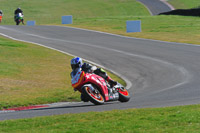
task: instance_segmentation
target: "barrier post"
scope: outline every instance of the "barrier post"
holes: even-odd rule
[[[127,33],[134,32],[141,32],[141,21],[139,20],[135,20],[137,21],[126,21],[126,27]]]
[[[27,23],[27,26],[33,26],[37,23],[34,21],[27,21],[26,25]]]
[[[72,15],[68,15],[66,16],[62,16],[62,24],[72,24]]]

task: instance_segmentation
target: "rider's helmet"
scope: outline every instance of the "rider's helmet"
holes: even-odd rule
[[[72,70],[75,70],[77,68],[81,68],[83,63],[82,64],[82,59],[80,57],[76,57],[72,59],[71,62],[71,66]]]

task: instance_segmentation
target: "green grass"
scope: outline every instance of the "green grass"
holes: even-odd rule
[[[146,8],[135,0],[89,0],[85,1],[77,0],[59,0],[55,1],[47,0],[40,1],[38,0],[30,1],[20,0],[16,1],[10,0],[2,0],[0,5],[0,9],[4,10],[4,16],[2,24],[10,25],[14,25],[13,16],[13,12],[16,7],[19,6],[24,10],[25,20],[36,20],[36,25],[61,25],[61,16],[66,15],[73,15],[73,25],[62,25],[65,26],[69,26],[89,29],[107,32],[117,34],[133,37],[153,39],[166,41],[197,44],[200,44],[200,34],[199,29],[200,25],[199,21],[199,17],[175,16],[151,16]],[[142,32],[138,33],[126,33],[126,20],[141,20],[142,24]],[[174,0],[169,2],[175,2],[181,6],[181,3],[188,7],[193,7],[198,5],[198,0],[182,0],[176,1]]]
[[[9,120],[0,122],[0,132],[20,133],[27,132],[74,132],[100,132],[119,132],[119,133],[123,132],[128,133],[126,132],[142,133],[146,132],[151,133],[160,133],[164,132],[175,133],[189,133],[187,132],[195,133],[199,132],[200,122],[200,105],[191,105],[189,106],[172,107],[160,108],[139,109],[117,110],[101,112],[92,112],[76,114],[69,114],[54,116],[41,117],[29,119],[13,120]]]
[[[23,9],[24,13],[24,17],[25,21],[30,20],[36,20],[37,25],[38,24],[61,24],[61,16],[66,15],[73,15],[74,18],[78,18],[80,19],[101,17],[106,18],[112,16],[112,17],[129,16],[140,16],[147,15],[149,14],[146,8],[144,7],[140,4],[135,1],[137,0],[89,0],[85,1],[77,0],[55,0],[57,1],[49,0],[16,0],[1,0],[0,9],[3,10],[4,14],[4,18],[3,19],[2,24],[12,24],[13,26],[14,22],[13,17],[14,11],[17,7],[21,7]]]
[[[79,97],[80,93],[74,93],[71,84],[70,71],[71,73],[70,62],[72,57],[59,52],[55,51],[35,45],[27,43],[13,41],[0,36],[0,97],[0,109],[5,108],[19,106],[23,106],[39,104],[55,102],[64,101],[80,101]],[[114,76],[113,74],[108,74],[112,76],[111,77],[125,85],[124,81],[119,78]]]
[[[198,0],[169,0],[168,2],[173,5],[176,9],[185,9],[196,8],[200,6],[200,1]]]

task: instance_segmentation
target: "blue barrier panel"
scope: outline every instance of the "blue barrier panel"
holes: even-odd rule
[[[139,20],[135,20],[137,21],[127,21],[126,24],[127,33],[132,32],[141,32],[141,21]]]
[[[35,21],[27,21],[27,26],[34,26],[36,24]]]
[[[69,16],[62,16],[62,24],[72,24],[72,15],[67,15]]]

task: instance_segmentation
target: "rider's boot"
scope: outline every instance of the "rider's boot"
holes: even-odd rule
[[[107,75],[106,80],[109,84],[111,88],[116,85],[117,85],[117,82],[113,80],[108,76]]]

